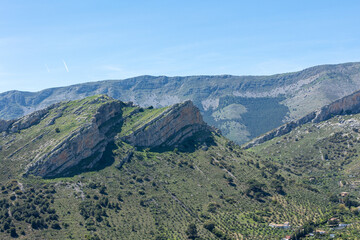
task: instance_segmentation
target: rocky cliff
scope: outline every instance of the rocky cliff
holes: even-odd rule
[[[44,177],[53,177],[61,175],[66,175],[68,170],[76,166],[82,161],[82,166],[78,168],[88,169],[92,168],[101,158],[106,147],[112,140],[110,136],[114,135],[108,132],[113,126],[119,124],[123,120],[118,116],[121,116],[122,108],[126,105],[119,101],[115,101],[103,104],[89,122],[72,132],[63,140],[54,147],[51,151],[39,156],[29,165],[26,172]],[[105,124],[109,122],[112,124]]]
[[[131,144],[132,145],[142,147],[171,146],[178,144],[195,133],[204,130],[208,129],[208,127],[203,120],[199,110],[195,107],[191,101],[187,101],[181,104],[177,104],[168,109],[152,120],[138,128],[130,134],[123,137],[122,140]]]
[[[30,127],[38,123],[51,109],[55,108],[60,105],[58,103],[47,107],[47,108],[40,110],[34,112],[18,119],[8,120],[1,120],[0,118],[0,132],[14,133],[19,131]]]
[[[40,111],[35,112],[20,119],[0,122],[1,131],[6,133],[0,143],[0,157],[13,161],[26,162],[26,175],[32,174],[47,178],[66,176],[76,171],[91,169],[102,159],[109,146],[116,141],[123,141],[135,147],[166,147],[178,145],[200,131],[209,130],[209,127],[205,124],[199,111],[190,100],[164,109],[142,108],[135,106],[131,103],[126,103],[112,99],[104,95],[76,101],[57,104]]]
[[[316,123],[327,120],[334,116],[338,115],[342,115],[355,114],[360,113],[360,91],[359,91],[340,99],[330,104],[323,107],[316,111],[312,112],[301,118],[295,121],[292,121],[277,128],[255,139],[244,145],[244,148],[250,148],[256,145],[260,144],[264,142],[283,135],[288,133],[298,126],[311,122]]]

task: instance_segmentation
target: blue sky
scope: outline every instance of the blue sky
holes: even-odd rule
[[[84,82],[108,79],[121,79],[141,75],[164,75],[173,76],[222,74],[243,75],[263,75],[300,70],[307,67],[321,64],[360,61],[360,1],[303,0],[291,1],[234,1],[188,0],[105,1],[84,1],[50,0],[42,1],[0,0],[0,92],[16,89],[29,91]]]

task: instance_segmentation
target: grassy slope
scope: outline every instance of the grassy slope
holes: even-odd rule
[[[359,132],[360,124],[360,115],[338,116],[327,121],[316,124],[308,124],[298,127],[288,134],[271,140],[249,150],[249,152],[254,152],[263,156],[270,157],[285,169],[296,174],[302,179],[302,183],[317,189],[328,196],[335,196],[342,192],[349,192],[353,199],[358,199],[360,196],[358,192],[360,161],[358,153],[360,150],[360,136]],[[341,234],[351,239],[360,235],[358,223],[346,230]],[[351,209],[345,208],[342,214],[345,222],[352,223],[359,221],[358,216],[350,214]]]
[[[271,222],[282,223],[288,220],[295,229],[308,221],[321,218],[328,211],[330,204],[327,197],[303,184],[300,177],[287,171],[281,170],[281,165],[268,158],[244,151],[224,138],[213,133],[206,142],[197,142],[195,137],[178,149],[138,150],[118,140],[113,148],[108,150],[102,160],[99,170],[76,175],[70,178],[61,178],[46,180],[35,177],[22,178],[21,174],[27,158],[23,155],[61,138],[89,120],[99,106],[108,100],[98,96],[78,101],[65,103],[58,108],[51,111],[49,115],[37,125],[17,133],[6,136],[2,141],[14,140],[8,149],[0,152],[5,156],[21,146],[26,146],[13,158],[3,159],[0,166],[2,191],[0,200],[5,198],[9,205],[2,205],[0,222],[3,230],[0,234],[0,238],[9,238],[10,229],[3,229],[7,220],[21,238],[74,239],[83,239],[98,236],[102,239],[186,239],[186,229],[190,223],[195,223],[202,239],[217,239],[216,234],[224,239],[276,239],[292,232],[273,229],[267,226]],[[138,107],[123,108],[123,116],[128,116],[118,136],[137,128],[140,122],[144,124],[166,109],[145,109],[134,112]],[[25,209],[33,209],[39,212],[39,216],[30,214],[17,219],[13,216],[6,216],[6,212],[14,212],[14,206]],[[118,170],[117,166],[129,151],[134,151],[134,156]],[[64,113],[61,118],[57,119],[54,125],[46,126],[48,122],[61,108]],[[211,232],[203,227],[204,223],[214,221],[216,228]],[[44,218],[44,226],[33,229],[30,224]],[[42,133],[48,133],[31,145],[25,143]],[[256,180],[262,190],[251,190],[256,185],[251,180]],[[80,116],[73,113],[80,108],[83,110]],[[60,134],[55,132],[55,128],[61,128]],[[56,229],[56,223],[60,224],[61,230]],[[48,199],[46,203],[39,200]],[[20,235],[23,230],[26,236]],[[286,193],[280,192],[279,187]]]
[[[158,239],[162,236],[166,239],[186,239],[185,232],[189,222],[195,222],[199,231],[199,235],[205,239],[216,239],[215,235],[203,228],[203,223],[210,220],[215,222],[218,230],[232,239],[243,236],[247,239],[271,239],[283,236],[286,232],[282,230],[274,230],[266,226],[271,222],[281,223],[289,220],[292,225],[298,226],[311,219],[322,216],[326,210],[326,202],[319,198],[318,194],[298,186],[284,187],[288,195],[284,196],[276,194],[270,183],[274,180],[269,173],[271,167],[266,168],[260,159],[239,149],[230,150],[226,145],[227,141],[221,137],[215,136],[218,146],[212,146],[206,151],[200,149],[192,153],[171,151],[162,153],[149,151],[135,152],[131,162],[125,164],[120,170],[115,167],[130,147],[123,143],[117,142],[118,148],[115,152],[115,161],[113,165],[99,171],[90,172],[64,179],[43,180],[36,178],[18,179],[25,187],[25,192],[34,185],[36,190],[42,189],[44,184],[55,188],[54,201],[51,207],[55,209],[62,227],[61,231],[50,228],[43,230],[32,230],[26,231],[26,236],[34,238],[43,236],[47,238],[60,239],[69,238],[84,239],[86,235],[96,234],[107,239]],[[121,209],[103,207],[107,214],[100,222],[91,217],[86,221],[79,213],[79,206],[82,202],[89,201],[94,208],[105,196],[112,203],[118,203]],[[249,187],[247,181],[255,179],[266,184],[264,190],[273,196],[263,197],[259,201],[244,194]],[[209,209],[213,203],[218,204],[218,209],[213,214]],[[100,193],[101,186],[106,186],[105,194]],[[261,171],[269,176],[265,179],[261,176]],[[259,161],[261,170],[254,167]],[[229,178],[233,179],[233,184],[229,184]],[[21,223],[14,221],[17,227]],[[122,200],[117,200],[120,193]],[[93,200],[98,196],[100,200]],[[8,198],[8,194],[2,196]],[[290,179],[285,181],[289,184]],[[99,185],[94,188],[94,184]]]

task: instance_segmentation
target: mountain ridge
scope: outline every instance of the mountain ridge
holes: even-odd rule
[[[108,80],[74,85],[65,87],[46,89],[35,93],[29,92],[13,91],[0,94],[0,118],[9,119],[23,115],[63,100],[74,100],[97,94],[106,94],[116,99],[121,99],[125,101],[131,101],[138,105],[145,106],[163,107],[187,100],[192,100],[202,113],[205,121],[221,130],[225,136],[238,143],[243,143],[268,131],[292,120],[297,119],[323,106],[360,89],[360,63],[351,63],[328,65],[322,65],[309,68],[297,72],[278,74],[267,76],[242,76],[224,75],[212,76],[206,75],[183,77],[171,77],[161,76],[155,77],[147,75],[121,80]],[[270,108],[277,110],[277,114],[272,117],[270,113],[260,114]]]
[[[309,122],[314,123],[318,123],[329,119],[335,116],[340,115],[345,115],[356,114],[360,112],[360,90],[352,94],[335,101],[330,104],[326,105],[319,109],[310,113],[307,115],[295,121],[292,121],[281,126],[263,135],[252,140],[244,145],[244,149],[250,148],[257,145],[265,142],[274,138],[279,137],[286,134],[290,132],[294,129]]]

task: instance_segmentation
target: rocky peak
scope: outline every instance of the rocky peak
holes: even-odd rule
[[[186,102],[174,105],[162,113],[152,120],[143,125],[130,134],[123,137],[122,140],[129,143],[134,146],[145,147],[172,146],[180,143],[184,140],[190,137],[196,132],[207,129],[208,127],[202,118],[199,109],[195,107],[191,101],[186,101]]]
[[[66,175],[70,169],[83,162],[81,168],[92,168],[101,158],[106,147],[111,140],[107,135],[110,129],[114,125],[119,124],[122,120],[117,116],[121,116],[122,108],[127,105],[120,101],[110,101],[101,105],[91,119],[92,120],[87,122],[75,130],[71,132],[50,151],[40,155],[27,167],[27,172],[35,175],[39,175],[43,177],[53,177],[61,175]],[[112,124],[107,124],[110,120]],[[87,104],[92,104],[95,102],[91,102]],[[91,161],[87,161],[90,157]],[[83,161],[87,162],[85,165]]]

